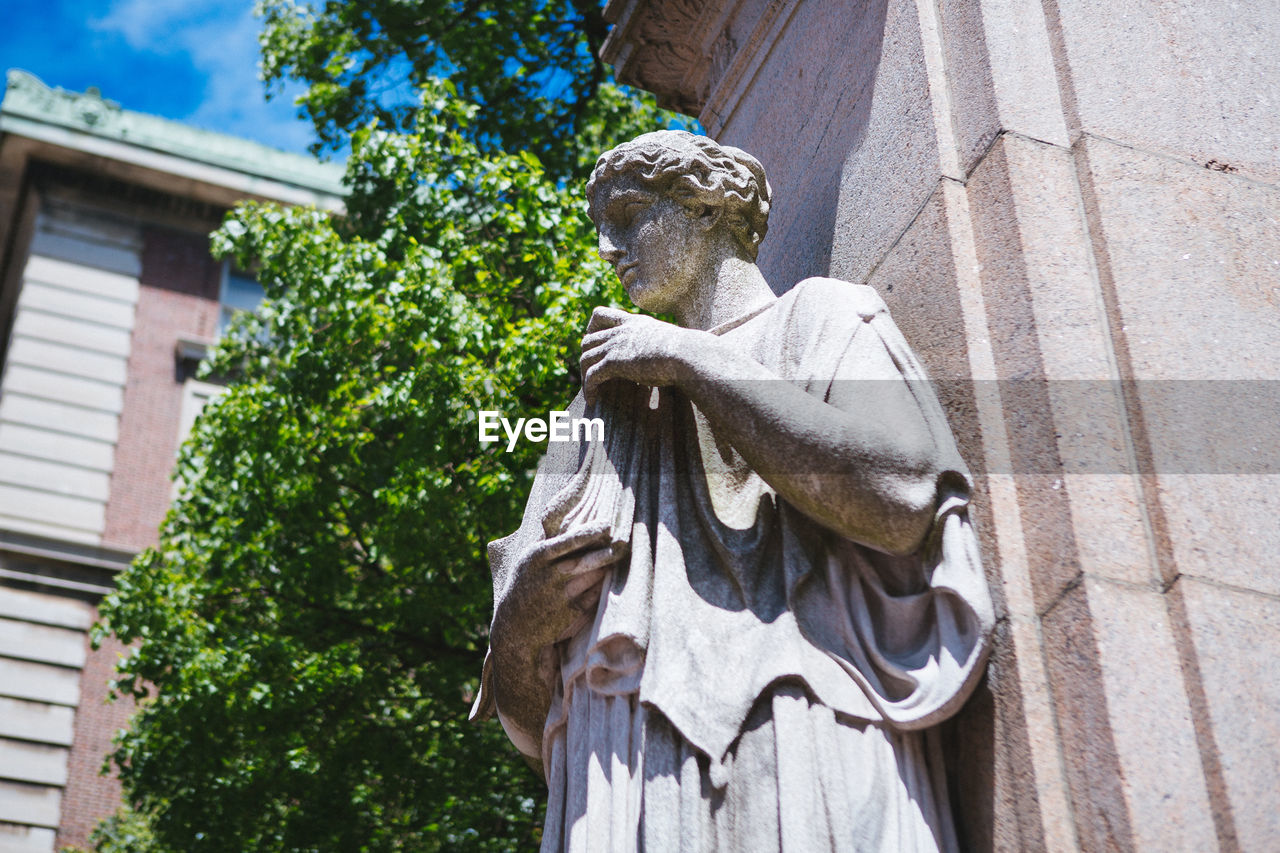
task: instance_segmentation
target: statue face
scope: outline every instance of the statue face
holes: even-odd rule
[[[598,225],[600,255],[614,267],[628,295],[637,307],[654,312],[672,312],[690,290],[707,254],[707,223],[691,214],[677,202],[642,186],[633,179],[623,177],[602,188],[601,216]]]

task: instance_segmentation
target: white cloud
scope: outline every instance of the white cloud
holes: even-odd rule
[[[297,90],[287,88],[268,104],[258,74],[259,55],[257,40],[260,24],[252,13],[252,0],[116,0],[103,18],[90,22],[94,28],[119,33],[134,50],[167,55],[181,54],[189,57],[193,67],[206,78],[201,104],[187,116],[176,117],[202,127],[253,139],[291,150],[303,150],[313,137],[308,123],[296,119],[292,99]]]
[[[181,0],[116,0],[105,17],[92,21],[91,25],[97,29],[119,32],[133,49],[169,53],[175,45],[167,37],[176,29],[189,29],[193,18],[206,16],[216,8],[224,14],[234,15],[245,4],[237,2],[207,2],[203,4]]]

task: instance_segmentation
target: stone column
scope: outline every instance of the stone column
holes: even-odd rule
[[[1191,0],[868,0],[846,3],[787,0],[613,0],[605,11],[615,25],[605,52],[624,80],[656,92],[662,102],[698,117],[711,136],[757,155],[769,172],[779,200],[759,262],[775,288],[784,290],[806,275],[828,275],[875,286],[934,377],[971,466],[983,473],[979,520],[1002,619],[988,684],[948,728],[953,797],[968,847],[1005,850],[1266,849],[1280,832],[1280,681],[1271,674],[1280,650],[1280,489],[1280,392],[1280,72],[1280,5],[1230,11]]]

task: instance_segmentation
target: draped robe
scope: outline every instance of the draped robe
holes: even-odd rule
[[[678,391],[611,383],[593,407],[576,400],[571,412],[604,418],[604,440],[548,445],[518,531],[489,545],[495,588],[495,615],[475,717],[496,712],[516,747],[547,774],[551,791],[543,850],[922,850],[954,847],[935,749],[920,733],[957,710],[980,675],[994,616],[967,510],[971,481],[924,372],[872,288],[810,278],[761,310],[711,330],[789,383],[839,409],[875,411],[891,429],[925,430],[942,462],[933,490],[933,522],[918,549],[893,556],[826,529],[781,498]],[[606,570],[598,588],[569,602],[548,579],[581,569]]]

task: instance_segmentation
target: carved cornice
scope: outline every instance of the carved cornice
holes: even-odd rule
[[[610,0],[603,13],[613,27],[601,51],[602,59],[613,65],[621,82],[654,92],[660,105],[698,118],[713,136],[723,127],[759,66],[791,16],[800,0],[632,0]]]
[[[49,87],[33,74],[12,68],[7,75],[7,86],[0,108],[0,132],[9,131],[21,135],[34,128],[55,128],[206,164],[247,175],[279,181],[337,197],[345,193],[342,183],[344,169],[341,164],[320,162],[314,158],[283,151],[251,141],[124,109],[118,103],[106,99],[95,89],[80,93]]]
[[[700,28],[705,10],[722,4],[723,0],[610,0],[604,11],[605,18],[614,25],[602,49],[602,58],[615,67],[620,81],[653,92],[662,106],[693,116],[700,112],[706,94],[690,90],[685,80],[706,63],[701,48]]]

